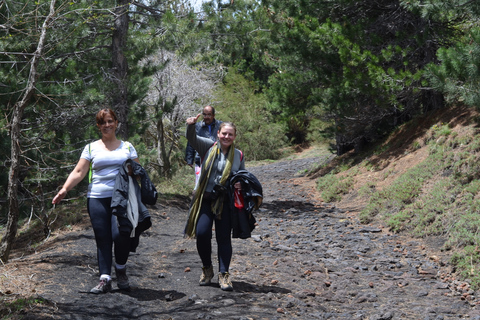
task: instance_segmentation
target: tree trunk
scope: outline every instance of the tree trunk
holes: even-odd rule
[[[162,157],[164,150],[163,129],[163,119],[161,118],[157,120],[157,138],[158,136],[157,145],[157,161],[163,172],[163,155]]]
[[[3,263],[8,262],[10,251],[16,236],[19,215],[18,198],[17,194],[18,190],[18,173],[20,169],[20,151],[21,130],[20,130],[23,113],[27,105],[35,90],[37,80],[39,75],[37,69],[42,55],[49,22],[53,17],[55,13],[55,4],[56,0],[51,0],[49,14],[46,18],[42,26],[41,31],[36,50],[31,61],[29,78],[21,100],[14,105],[10,127],[11,149],[11,164],[9,170],[8,193],[8,215],[5,233],[0,244],[0,258]]]
[[[18,173],[20,166],[19,162],[20,156],[20,149],[19,145],[20,133],[20,124],[23,112],[21,108],[20,104],[16,104],[14,108],[10,131],[11,143],[11,163],[9,171],[8,190],[7,192],[8,196],[8,215],[6,227],[0,246],[0,259],[5,263],[8,261],[11,248],[16,236],[19,213],[17,193],[18,189]]]
[[[124,48],[126,48],[129,20],[128,12],[129,0],[118,0],[118,5],[115,10],[114,24],[115,28],[113,32],[112,43],[112,66],[113,80],[117,88],[114,90],[112,99],[113,107],[117,114],[119,122],[119,127],[117,133],[124,141],[128,138],[128,107],[127,96],[128,92],[127,87],[127,80],[128,64],[124,52]]]
[[[157,150],[157,160],[159,165],[161,169],[161,174],[166,177],[171,177],[171,167],[168,155],[166,150],[165,139],[165,131],[163,123],[163,119],[161,117],[157,121],[157,135],[158,139]]]

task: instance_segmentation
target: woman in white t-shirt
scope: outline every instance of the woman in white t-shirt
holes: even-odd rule
[[[113,110],[109,109],[101,109],[96,116],[96,123],[102,135],[101,139],[86,145],[77,164],[69,175],[63,186],[51,202],[56,205],[66,196],[67,192],[76,186],[90,172],[90,178],[87,196],[87,207],[95,236],[100,280],[99,284],[90,290],[91,293],[105,293],[111,290],[111,270],[113,258],[112,251],[113,246],[115,255],[115,268],[118,288],[125,290],[129,289],[129,282],[126,272],[126,265],[130,250],[130,240],[128,236],[120,234],[118,230],[116,216],[112,214],[111,201],[116,177],[123,163],[128,159],[139,162],[136,150],[130,143],[122,141],[116,138],[116,130],[118,126],[118,120]]]

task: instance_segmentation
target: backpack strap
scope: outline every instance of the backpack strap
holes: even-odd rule
[[[90,161],[89,174],[89,183],[93,182],[92,181],[93,170],[92,169],[92,161]],[[90,157],[91,157],[91,143],[88,144],[88,149]]]
[[[89,177],[89,183],[93,182],[92,181],[93,172],[92,165],[92,161],[90,161],[90,165],[88,177]],[[90,157],[91,157],[91,143],[88,144],[88,149]],[[125,142],[127,145],[127,146],[130,153],[130,148],[131,144],[129,142],[125,141]]]

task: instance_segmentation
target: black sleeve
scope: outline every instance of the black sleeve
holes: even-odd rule
[[[188,165],[193,165],[195,159],[195,155],[196,151],[194,149],[191,145],[191,144],[187,142],[187,145],[185,153],[185,161],[186,161]]]

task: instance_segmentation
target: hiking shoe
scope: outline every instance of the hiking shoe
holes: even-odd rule
[[[219,273],[219,276],[218,274],[220,288],[224,291],[233,291],[233,286],[231,280],[230,281],[230,276],[228,272],[224,272],[226,273]]]
[[[122,269],[117,269],[115,266],[115,270],[117,281],[117,285],[119,289],[123,290],[127,290],[131,287],[129,285],[129,281],[128,277],[126,273],[126,267]]]
[[[212,284],[211,283],[211,281],[214,275],[213,266],[209,266],[211,267],[202,267],[202,274],[199,282],[200,286],[204,286]]]
[[[102,279],[101,279],[98,285],[91,289],[90,292],[95,294],[106,293],[112,290],[111,281],[112,280]]]

